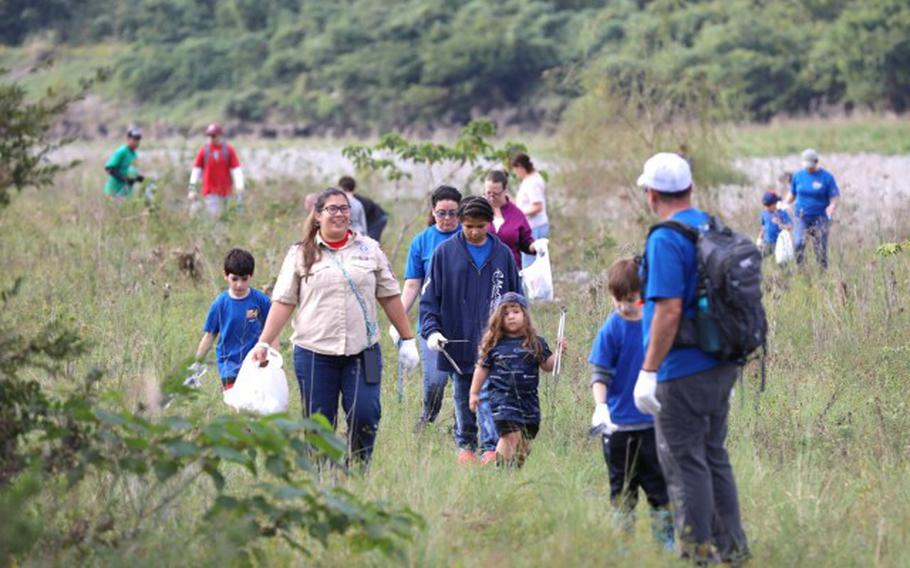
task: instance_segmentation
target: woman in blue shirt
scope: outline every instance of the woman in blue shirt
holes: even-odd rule
[[[415,236],[410,245],[405,272],[405,281],[402,296],[405,312],[409,311],[419,296],[425,280],[429,273],[430,261],[433,253],[438,246],[459,232],[460,228],[457,215],[462,198],[461,194],[456,188],[448,186],[439,186],[431,195],[431,206],[428,227]],[[418,343],[423,371],[423,409],[417,427],[423,427],[426,423],[435,421],[440,410],[449,376],[448,372],[437,369],[436,354],[429,351],[426,341],[420,334],[418,322]],[[397,335],[393,325],[389,330],[394,341]]]
[[[815,150],[807,149],[802,154],[804,169],[795,173],[791,182],[791,190],[786,203],[794,203],[794,245],[797,263],[802,264],[804,257],[806,236],[811,237],[817,260],[824,270],[828,265],[827,251],[830,222],[835,212],[839,195],[839,189],[832,174],[818,166],[819,157]]]

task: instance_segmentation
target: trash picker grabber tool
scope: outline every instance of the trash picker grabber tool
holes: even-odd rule
[[[452,366],[459,375],[465,374],[464,373],[454,360],[447,352],[444,347],[443,347],[441,352]]]
[[[397,368],[397,384],[396,386],[398,402],[400,403],[403,401],[404,391],[404,379],[405,371],[402,364],[399,361]]]
[[[562,306],[560,312],[560,318],[558,326],[556,345],[556,358],[553,373],[556,378],[561,373],[562,353],[561,345],[564,339],[567,310],[566,306]]]

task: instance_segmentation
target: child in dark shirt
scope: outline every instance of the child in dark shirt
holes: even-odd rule
[[[469,402],[471,410],[475,412],[480,402],[480,393],[486,381],[491,381],[488,388],[493,419],[500,438],[496,450],[498,464],[522,466],[530,450],[530,442],[538,432],[541,418],[538,394],[539,370],[552,371],[556,358],[543,338],[538,336],[530,318],[527,300],[518,293],[510,292],[503,295],[490,318],[489,324],[481,342],[479,358],[474,370]],[[557,349],[565,350],[564,341]]]

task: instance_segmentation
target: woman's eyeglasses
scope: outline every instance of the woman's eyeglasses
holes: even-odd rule
[[[323,208],[322,211],[328,212],[328,214],[333,216],[339,214],[345,215],[350,213],[350,206],[346,205],[330,205]]]
[[[439,218],[452,217],[457,217],[457,210],[435,210],[433,215]]]

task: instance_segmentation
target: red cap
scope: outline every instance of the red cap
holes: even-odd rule
[[[222,126],[218,123],[211,123],[206,130],[206,136],[218,136],[223,134],[223,130]]]

